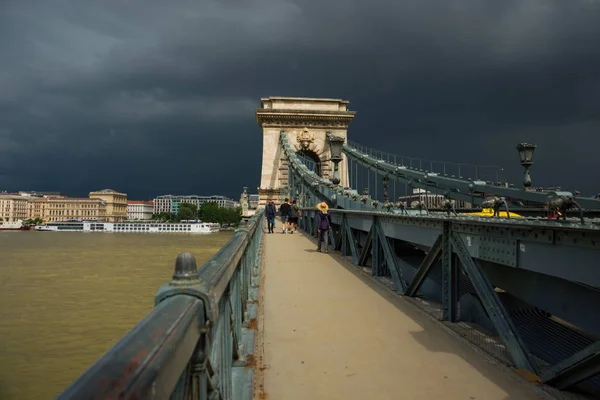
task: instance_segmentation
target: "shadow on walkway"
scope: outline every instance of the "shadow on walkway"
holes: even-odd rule
[[[316,251],[316,239],[299,231],[293,235],[267,235],[265,243],[264,328],[265,363],[270,367],[265,373],[265,390],[271,399],[299,399],[303,398],[326,399],[438,399],[539,399],[534,391],[486,360],[476,351],[441,328],[439,324],[399,296],[367,276],[361,270],[334,253],[325,254]]]

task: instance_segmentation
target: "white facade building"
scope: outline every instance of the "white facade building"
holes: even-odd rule
[[[163,195],[155,198],[153,202],[154,204],[153,211],[155,214],[164,213],[171,213],[176,214],[179,209],[179,204],[184,203],[196,205],[199,210],[202,204],[213,202],[217,203],[219,207],[234,208],[239,207],[239,202],[226,197],[217,195],[210,196],[188,195]]]
[[[153,213],[153,201],[128,201],[127,209],[128,213],[128,220],[151,220]]]
[[[442,195],[432,193],[419,188],[413,188],[413,195],[403,196],[400,197],[395,201],[399,200],[403,202],[407,207],[411,207],[411,204],[418,201],[424,203],[428,209],[440,209],[446,198]],[[456,209],[469,209],[473,207],[470,203],[459,200],[452,200]]]
[[[14,222],[19,220],[23,220],[27,219],[27,208],[28,202],[27,198],[23,196],[6,194],[2,194],[0,197],[0,220],[7,222]]]
[[[249,209],[253,209],[254,210],[258,208],[259,202],[259,195],[257,194],[251,194],[247,197],[249,197],[248,201],[249,205]]]

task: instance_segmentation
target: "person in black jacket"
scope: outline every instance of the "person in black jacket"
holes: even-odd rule
[[[268,226],[268,233],[273,233],[274,226],[275,224],[276,208],[274,204],[273,200],[269,200],[267,205],[265,208],[265,216],[267,220]]]
[[[297,229],[298,217],[299,219],[300,213],[299,208],[298,208],[296,200],[293,200],[289,211],[289,231],[290,233],[294,233]]]
[[[282,221],[282,233],[286,233],[289,223],[289,218],[290,208],[289,199],[285,197],[284,203],[281,204],[280,209],[280,214]]]

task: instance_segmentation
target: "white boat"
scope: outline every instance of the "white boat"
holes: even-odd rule
[[[35,226],[35,230],[42,231],[100,232],[135,233],[211,233],[221,230],[219,224],[211,223],[171,223],[149,222],[122,222],[118,223],[100,222],[95,221],[89,222],[54,222]]]
[[[23,221],[22,220],[18,220],[13,222],[9,222],[0,220],[0,230],[28,230],[30,229],[28,225],[25,225]]]

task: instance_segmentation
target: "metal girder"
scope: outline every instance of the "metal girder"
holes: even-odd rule
[[[454,199],[467,201],[473,204],[480,204],[487,193],[493,193],[498,196],[541,203],[546,203],[553,192],[524,191],[520,189],[489,185],[485,181],[458,179],[431,172],[426,172],[404,166],[400,166],[371,156],[347,144],[343,144],[343,151],[349,158],[369,169],[392,177],[402,182],[409,183],[414,187],[421,188],[434,193],[443,194]],[[592,198],[578,197],[577,200],[582,207],[590,209],[600,209],[600,201]]]
[[[531,358],[526,346],[496,293],[494,288],[477,264],[471,257],[459,234],[452,232],[451,237],[451,243],[468,275],[482,303],[511,356],[516,367],[522,369],[527,369],[533,372],[537,373],[537,369]]]
[[[337,238],[337,236],[332,226],[331,225],[329,231],[328,229],[329,241],[331,245],[334,250],[338,250],[337,243],[338,243]]]
[[[311,215],[308,221],[309,228],[309,232],[311,236],[316,237],[316,221],[313,215]]]
[[[352,230],[348,224],[345,215],[343,219],[342,227],[344,234],[344,238],[346,238],[345,242],[347,247],[349,247],[352,255],[353,260],[353,264],[358,265],[359,258],[358,257],[358,252],[356,246],[356,244]],[[346,251],[348,249],[343,249]]]
[[[598,317],[598,305],[600,305],[600,290],[574,282],[548,275],[538,273],[528,270],[498,265],[487,262],[481,262],[480,266],[484,269],[487,277],[498,287],[527,303],[544,310],[580,328],[594,336],[600,337],[600,321]]]
[[[382,249],[389,269],[395,284],[398,292],[404,293],[406,289],[402,271],[399,267],[396,258],[396,256],[382,230],[378,221],[375,221],[374,225],[374,229],[376,230],[379,240]]]
[[[344,151],[345,154],[354,160],[359,164],[375,172],[379,171],[383,174],[391,175],[396,180],[406,184],[411,184],[414,188],[418,188],[426,190],[431,193],[443,195],[447,195],[451,199],[468,202],[475,205],[481,204],[485,199],[479,195],[475,196],[470,195],[469,190],[463,192],[458,188],[454,188],[450,189],[451,185],[443,186],[439,186],[429,182],[432,176],[438,175],[419,171],[413,171],[406,167],[390,167],[383,162],[379,162],[377,167],[373,165],[369,161],[364,158],[357,158],[353,157],[353,153],[348,151]],[[456,179],[446,178],[452,181],[459,181]],[[468,181],[466,181],[468,186]]]
[[[373,226],[369,231],[365,240],[365,244],[361,252],[359,259],[358,265],[364,266],[367,262],[372,246]]]
[[[372,276],[380,276],[379,270],[381,269],[380,252],[379,236],[377,230],[377,220],[378,219],[374,218],[371,230],[371,242],[372,244],[371,249],[372,263],[371,261],[372,269]]]
[[[455,260],[455,256],[452,251],[451,236],[451,222],[445,222],[443,228],[441,248],[442,264],[442,293],[443,319],[447,321],[454,322],[458,321],[458,266]]]
[[[562,390],[567,389],[592,377],[600,372],[600,340],[581,351],[558,363],[545,372],[542,378],[543,383],[549,384]]]
[[[442,246],[442,236],[444,235],[439,235],[433,246],[430,249],[420,266],[405,293],[407,296],[414,297],[421,286],[427,277],[433,266],[435,262],[438,258],[441,252]]]
[[[581,283],[600,288],[600,275],[597,271],[597,261],[600,257],[600,251],[586,248],[580,248],[558,244],[549,244],[520,241],[518,251],[518,267]]]
[[[346,232],[346,226],[347,224],[346,219],[344,215],[343,214],[340,222],[341,244],[341,250],[342,256],[347,256],[349,255],[348,244],[348,240]]]
[[[509,266],[515,268],[525,269],[600,288],[600,274],[595,274],[597,261],[600,256],[600,229],[591,227],[575,228],[570,225],[557,225],[553,222],[547,223],[542,222],[532,223],[528,221],[514,222],[480,218],[460,217],[449,217],[437,215],[419,216],[404,216],[392,213],[348,210],[332,210],[333,214],[347,215],[349,226],[358,230],[367,231],[373,218],[378,217],[387,237],[404,241],[421,246],[431,247],[441,231],[445,221],[451,221],[453,231],[469,236],[474,244],[468,248],[471,257]]]
[[[332,247],[337,251],[341,250],[342,244],[342,233],[341,229],[335,231],[332,225],[332,229],[330,229],[332,240]]]

